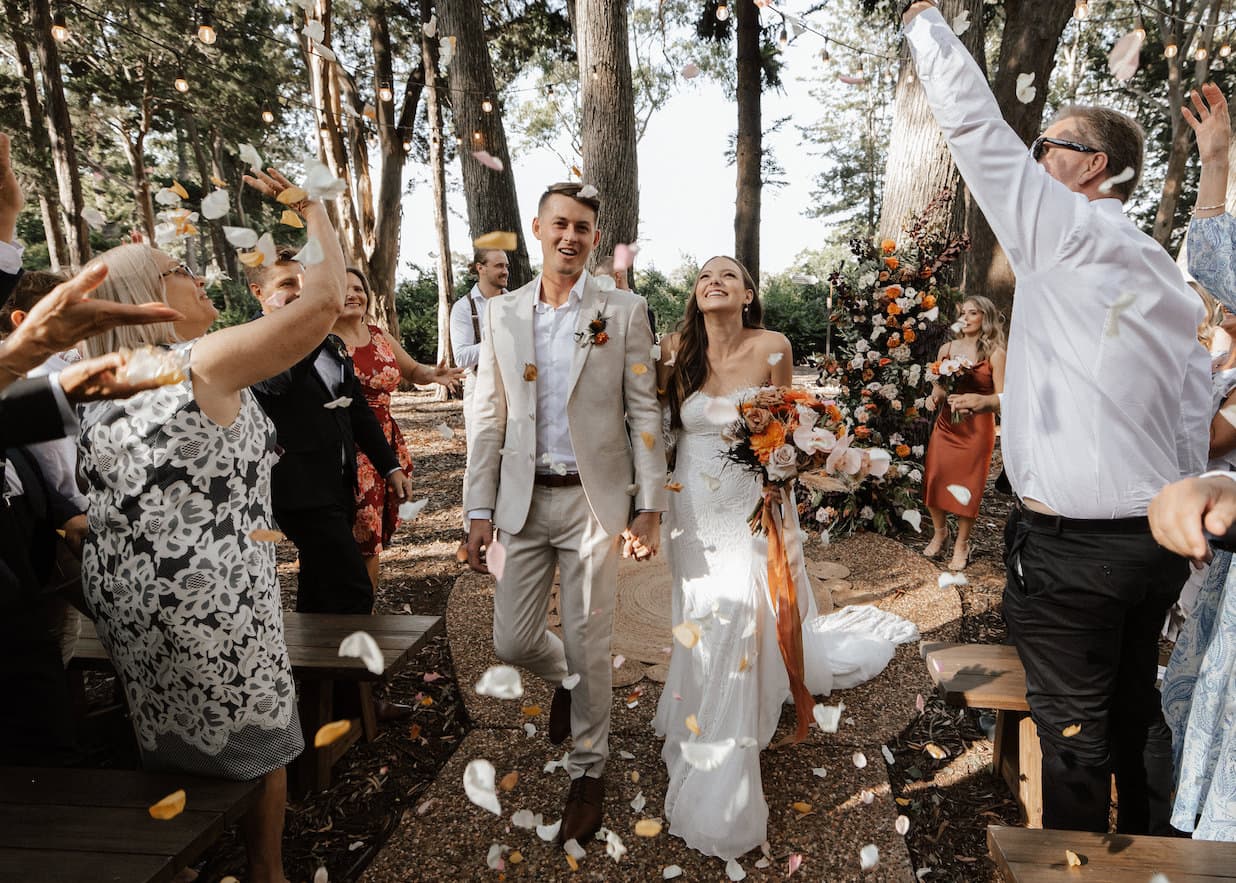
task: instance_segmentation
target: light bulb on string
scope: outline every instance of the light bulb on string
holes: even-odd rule
[[[1200,45],[1195,49],[1194,58],[1197,61],[1204,61],[1208,56],[1208,50],[1204,45]]]
[[[261,116],[264,123],[268,125],[272,124],[275,119],[274,113],[268,105],[262,109]]]
[[[820,58],[823,63],[828,63],[831,59],[831,55],[828,48],[827,44],[827,40],[825,40],[825,46],[819,51]]]
[[[1089,6],[1087,0],[1077,0],[1074,11],[1074,17],[1079,20],[1083,20],[1087,18],[1089,14]]]
[[[1225,40],[1218,50],[1218,55],[1223,58],[1228,58],[1232,53],[1232,47],[1229,41]]]
[[[479,143],[483,137],[481,131],[475,130],[472,137],[474,141]]]
[[[1144,42],[1146,38],[1146,32],[1140,12],[1136,13],[1135,24],[1133,31],[1141,42]]]
[[[730,14],[729,9],[726,3],[720,3],[717,7],[715,13],[717,20],[723,22],[728,19]]]
[[[783,50],[788,46],[789,38],[786,28],[783,26],[780,31],[778,38],[778,44],[780,49]]]
[[[199,40],[206,45],[212,45],[216,42],[217,34],[213,25],[213,15],[211,10],[206,7],[199,6],[196,11],[196,15],[198,23],[197,35]]]
[[[402,146],[405,153],[410,153],[413,145],[411,141],[404,141]]]
[[[483,112],[488,113],[492,113],[494,109],[494,104],[488,97],[482,101],[481,108]]]
[[[379,97],[382,102],[389,102],[393,100],[393,90],[390,83],[384,81],[379,85],[378,94]]]
[[[70,35],[65,15],[63,11],[57,11],[54,15],[51,29],[51,33],[56,42],[63,43],[69,39]]]
[[[185,77],[183,72],[179,72],[174,81],[174,86],[177,91],[183,94],[188,92],[190,88],[190,84]]]
[[[1165,42],[1164,51],[1164,56],[1169,59],[1176,57],[1179,50],[1178,45],[1174,36],[1169,36]]]

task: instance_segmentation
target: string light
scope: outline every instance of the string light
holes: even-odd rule
[[[389,82],[383,81],[380,85],[378,91],[379,98],[383,102],[391,102],[393,99],[393,90]]]
[[[405,153],[410,153],[412,149],[413,143],[409,140],[403,141],[403,149]]]
[[[1087,0],[1077,0],[1074,11],[1074,17],[1079,20],[1083,20],[1087,18],[1089,14],[1089,6]]]
[[[174,82],[175,89],[183,94],[189,91],[190,86],[187,80],[182,76],[177,76]]]
[[[778,38],[778,44],[781,50],[783,50],[787,47],[789,40],[788,32],[784,26],[783,26],[780,31]]]
[[[1220,47],[1218,51],[1219,56],[1223,58],[1228,58],[1232,53],[1232,47],[1229,41],[1226,39]]]
[[[267,106],[263,108],[261,115],[262,121],[268,125],[273,123],[275,119],[274,112]]]
[[[828,63],[831,59],[831,55],[828,48],[826,40],[824,47],[819,51],[820,58],[823,63]]]
[[[1199,45],[1196,49],[1194,55],[1195,61],[1204,61],[1208,56],[1208,50],[1204,45]]]
[[[481,106],[482,111],[486,113],[491,113],[494,109],[494,104],[488,97],[482,101]]]
[[[1175,35],[1169,36],[1165,42],[1164,51],[1164,56],[1169,59],[1176,57],[1179,50]]]
[[[54,39],[59,43],[64,43],[69,39],[70,35],[65,15],[63,11],[57,11],[54,15],[51,29],[51,33]]]
[[[216,41],[217,35],[213,25],[213,15],[211,10],[207,7],[199,6],[196,11],[198,23],[197,37],[204,45],[213,45]]]
[[[717,7],[715,13],[717,20],[723,22],[728,19],[730,14],[729,9],[726,3],[720,3]]]
[[[481,141],[483,137],[482,132],[476,129],[473,133],[473,140],[477,142]]]
[[[1133,31],[1137,36],[1140,42],[1144,42],[1146,38],[1146,32],[1140,11],[1136,13],[1135,24]]]

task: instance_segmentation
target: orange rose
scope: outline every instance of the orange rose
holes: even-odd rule
[[[874,376],[874,372],[869,368],[864,370],[861,376],[864,382],[868,382],[872,380]]]
[[[890,278],[888,271],[880,271],[879,275],[878,277],[879,281],[886,281]]]
[[[929,310],[935,306],[937,301],[934,295],[928,294],[923,297],[921,306],[925,310]]]
[[[899,265],[899,260],[895,257],[885,257],[884,262],[885,266],[890,270],[896,270]]]
[[[761,463],[767,463],[771,453],[785,443],[785,433],[784,426],[779,422],[773,421],[768,426],[766,431],[751,436],[750,441],[752,447]]]
[[[902,313],[902,308],[894,302],[888,304],[886,310],[889,316],[894,316]]]
[[[913,343],[916,338],[915,332],[909,328],[905,328],[903,334],[903,339],[906,344]]]
[[[813,396],[805,391],[796,389],[788,389],[783,394],[784,400],[788,402],[808,402],[813,400]]]
[[[893,349],[899,346],[901,342],[901,338],[899,334],[893,333],[889,338],[887,342],[888,349]]]
[[[853,431],[854,438],[865,439],[870,437],[871,433],[871,428],[864,426],[857,426]]]
[[[749,431],[754,435],[763,434],[772,421],[772,415],[770,411],[763,408],[755,407],[746,411],[745,416],[746,423]]]
[[[910,456],[911,451],[910,447],[904,444],[901,444],[895,447],[895,452],[898,457],[903,458]]]
[[[914,420],[918,415],[918,409],[912,406],[905,410],[906,417]]]
[[[940,372],[940,361],[936,361],[928,364],[928,371],[933,374],[938,376]]]
[[[886,357],[880,359],[878,364],[882,367],[890,364],[892,360]]]
[[[836,422],[840,422],[842,419],[842,414],[839,407],[834,404],[829,404],[826,409],[829,418]]]
[[[883,293],[883,296],[889,300],[893,300],[899,297],[903,294],[903,288],[899,285],[889,285]]]
[[[884,239],[881,244],[881,250],[886,255],[890,255],[896,250],[897,246],[895,241],[891,239]]]

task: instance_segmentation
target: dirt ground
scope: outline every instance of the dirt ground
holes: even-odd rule
[[[332,882],[357,880],[407,813],[411,812],[471,726],[461,699],[446,638],[433,640],[389,686],[386,698],[417,707],[410,722],[383,724],[375,742],[358,744],[338,763],[333,788],[290,803],[285,838],[285,867],[292,883],[306,883],[324,865]],[[924,712],[891,745],[897,762],[889,770],[894,796],[915,821],[907,842],[920,879],[983,881],[999,879],[986,851],[985,828],[990,823],[1018,824],[1017,809],[1004,783],[991,773],[991,744],[984,735],[977,712],[953,709],[928,696]],[[462,418],[459,402],[434,402],[427,393],[413,392],[396,396],[395,412],[415,461],[416,498],[428,496],[430,503],[413,525],[403,525],[383,557],[383,577],[374,612],[444,615],[451,588],[464,568],[453,556],[461,534],[459,507],[464,455]],[[962,588],[962,640],[999,643],[1005,636],[998,605],[1002,588],[1001,532],[1010,501],[988,488],[974,535],[975,557],[968,571],[970,584]],[[217,881],[230,874],[244,879],[244,852],[236,830],[226,833],[197,866],[202,881]],[[279,572],[287,608],[295,598],[295,548],[281,543]],[[95,751],[121,765],[130,752],[114,743],[120,728],[109,728],[112,745]],[[948,760],[924,762],[923,745],[930,740],[950,751]],[[105,679],[92,682],[91,696],[100,703],[111,693]],[[919,550],[928,539],[925,535],[900,538]]]

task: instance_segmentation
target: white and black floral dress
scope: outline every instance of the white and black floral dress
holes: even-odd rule
[[[85,407],[79,445],[79,467],[90,485],[89,534],[82,555],[83,588],[100,636],[122,680],[147,768],[176,770],[240,780],[253,779],[286,765],[304,749],[283,628],[273,543],[251,540],[253,530],[272,528],[270,480],[275,454],[274,428],[248,389],[241,392],[241,412],[229,427],[220,426],[200,411],[189,381],[139,394],[126,401],[93,403]]]

